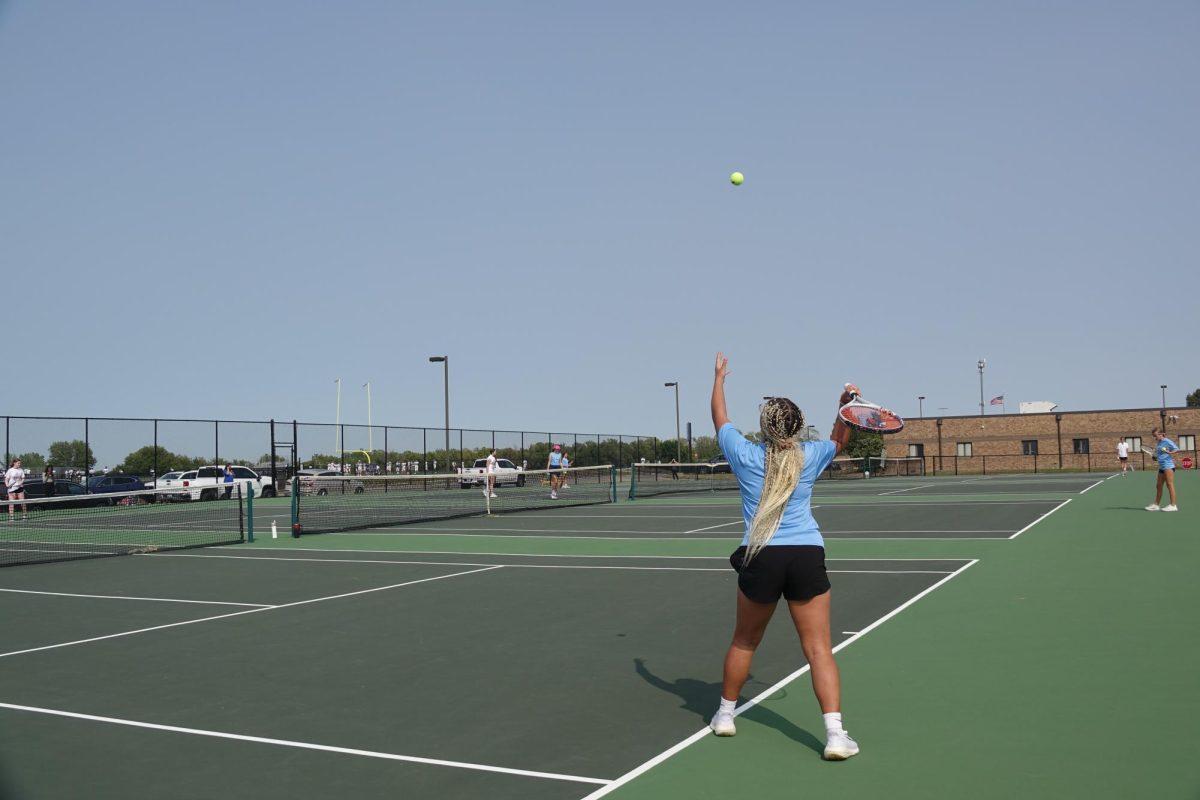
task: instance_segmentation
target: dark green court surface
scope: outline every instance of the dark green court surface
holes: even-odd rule
[[[732,627],[735,578],[725,559],[742,535],[736,495],[714,493],[291,539],[263,537],[251,545],[0,569],[0,796],[23,798],[585,798],[741,797],[780,798],[806,793],[848,797],[1126,797],[1133,786],[1159,797],[1195,797],[1200,771],[1185,757],[1198,732],[1193,623],[1196,526],[1186,515],[1141,512],[1151,475],[1098,483],[1095,476],[989,479],[902,478],[840,483],[826,490],[815,513],[828,533],[835,642],[843,672],[846,719],[864,754],[842,765],[821,762],[822,725],[791,622],[778,613],[756,658],[736,738],[717,740],[704,727],[719,694],[721,661]],[[1181,503],[1195,486],[1181,478]],[[1130,583],[1130,553],[1139,569]]]

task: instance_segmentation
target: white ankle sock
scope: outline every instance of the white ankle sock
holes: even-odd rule
[[[843,730],[842,723],[842,716],[840,712],[831,712],[823,714],[823,716],[827,733],[838,732]]]
[[[737,701],[736,700],[727,700],[722,697],[720,701],[719,711],[729,712],[731,713],[736,709]]]

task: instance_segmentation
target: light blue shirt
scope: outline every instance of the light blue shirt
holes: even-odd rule
[[[561,467],[562,455],[560,451],[552,451],[549,456],[549,465],[552,467]]]
[[[1155,450],[1155,455],[1160,469],[1175,469],[1175,464],[1172,457],[1173,453],[1178,450],[1177,444],[1165,437],[1158,441]]]
[[[823,539],[811,511],[811,496],[814,482],[836,456],[836,445],[831,441],[803,442],[804,465],[795,490],[785,509],[779,528],[771,540],[770,545],[823,545]],[[761,497],[765,470],[766,445],[749,441],[730,423],[725,423],[718,432],[718,440],[722,450],[738,483],[741,495],[745,528],[742,545],[748,544],[751,524]]]

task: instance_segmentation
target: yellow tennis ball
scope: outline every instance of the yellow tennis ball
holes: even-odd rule
[[[744,175],[740,172],[733,172],[730,176],[730,180],[733,185],[738,186],[742,185],[744,181]]]

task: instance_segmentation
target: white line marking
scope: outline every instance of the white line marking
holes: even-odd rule
[[[297,563],[339,563],[441,566],[464,566],[545,569],[612,570],[649,571],[710,572],[732,573],[731,568],[683,567],[658,567],[650,566],[538,564],[522,563],[484,564],[469,562],[450,562],[419,560],[385,559],[321,558],[274,557],[256,556],[201,556],[193,554],[167,554],[166,557],[209,558],[264,561],[281,561]],[[832,573],[849,574],[949,574],[943,570],[834,570],[827,570]],[[869,559],[883,561],[891,561],[894,559]],[[519,556],[522,554],[502,554],[501,555]],[[715,557],[724,562],[726,557]]]
[[[1014,539],[1033,527],[1040,522],[1055,512],[1071,502],[1071,499],[1067,499],[1026,526],[1012,535],[1009,539]]]
[[[150,627],[90,638],[4,653],[0,653],[0,658],[72,646],[148,632],[237,616],[287,608],[319,602],[392,589],[447,578],[458,577],[501,567],[491,566],[486,568],[416,580],[392,585],[273,606],[258,608],[221,615]]]
[[[1096,482],[1084,489],[1080,493],[1081,495],[1086,493],[1097,486],[1104,482],[1105,478],[1101,480]]]
[[[740,525],[745,523],[742,519],[734,521],[686,531],[683,533],[688,534],[697,533],[714,529],[714,528],[725,527],[733,525]]]
[[[907,488],[880,493],[880,496],[892,495],[924,488],[929,488],[934,486],[937,484],[924,484]]]
[[[222,605],[261,608],[270,608],[274,606],[267,604],[243,603],[216,601],[126,596],[100,595],[13,589],[0,589],[1,592],[66,597],[101,599],[142,601],[176,603]]]
[[[0,703],[0,708],[56,716],[162,731],[320,751],[398,761],[522,776],[601,785],[607,785],[609,781],[601,779],[561,774],[500,767],[471,763],[402,755],[303,742],[167,725],[6,703]]]
[[[711,730],[706,726],[691,736],[639,766],[607,784],[602,788],[586,796],[581,800],[595,800],[608,794],[661,763],[692,744],[712,734]],[[944,584],[956,577],[979,561],[973,560],[962,567],[910,599],[843,642],[833,647],[833,652],[836,653]],[[735,711],[735,715],[739,715],[762,702],[773,694],[799,677],[810,669],[807,664],[794,672],[741,706]]]
[[[257,547],[240,545],[235,547],[206,548],[206,552],[169,552],[152,554],[151,558],[223,558],[236,557],[253,559],[261,556],[232,556],[218,555],[213,551],[230,549],[269,552],[281,551],[290,552],[336,553],[407,555],[501,556],[531,558],[566,558],[649,559],[714,560],[727,561],[728,556],[682,555],[644,555],[523,553],[439,551],[423,550],[406,551],[312,548]],[[916,561],[925,562],[946,561],[961,562],[962,558],[876,558],[853,557],[849,558],[826,558],[826,562],[835,561]],[[318,561],[321,559],[296,559]]]

